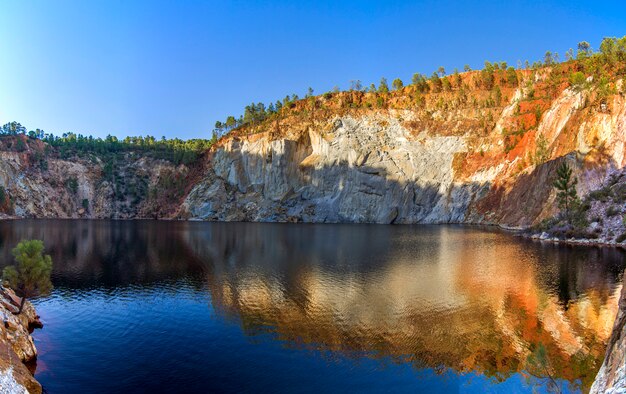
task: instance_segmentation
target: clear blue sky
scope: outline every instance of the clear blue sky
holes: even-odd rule
[[[30,129],[39,128],[58,134],[68,131],[104,136],[109,133],[119,136],[145,134],[183,138],[208,137],[216,120],[241,113],[242,107],[253,101],[271,102],[293,92],[302,96],[310,85],[319,94],[337,85],[346,89],[350,80],[359,79],[366,86],[382,77],[409,79],[414,72],[431,73],[441,64],[448,70],[468,64],[478,69],[486,60],[510,62],[540,59],[547,49],[558,52],[563,59],[565,51],[583,39],[596,48],[603,36],[626,36],[626,2],[613,0],[475,1],[248,1],[58,1],[4,0],[0,2],[0,123],[17,120]]]

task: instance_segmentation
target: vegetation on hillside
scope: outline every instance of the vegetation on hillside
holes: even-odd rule
[[[61,194],[60,201],[62,211],[75,212],[79,215],[89,215],[94,209],[102,206],[96,206],[79,191],[81,187],[76,175],[50,172],[52,160],[81,161],[85,164],[93,164],[101,170],[94,173],[97,177],[95,186],[105,185],[105,190],[112,193],[112,202],[115,207],[114,211],[122,215],[132,215],[138,208],[143,216],[156,217],[166,215],[169,210],[173,209],[186,192],[186,187],[194,182],[190,181],[201,175],[202,157],[215,141],[198,139],[184,141],[180,139],[156,139],[150,136],[142,137],[130,137],[120,140],[113,136],[108,136],[103,139],[71,133],[67,133],[60,137],[48,134],[39,129],[28,132],[19,122],[10,122],[0,128],[0,150],[18,152],[21,156],[21,162],[27,171],[40,171]],[[12,215],[14,211],[14,190],[4,184],[0,189],[0,213]],[[154,166],[156,162],[141,162],[143,158],[167,161],[163,166],[159,165],[154,184],[151,183],[150,174],[146,166]]]
[[[575,180],[571,172],[565,172],[562,164],[555,175],[554,185],[557,192],[556,202],[561,210],[557,215],[547,218],[530,230],[535,233],[545,232],[548,236],[563,239],[586,239],[601,242],[612,242],[620,244],[626,242],[626,170],[624,169],[611,173],[600,187],[591,191],[582,198],[578,197],[575,186]]]
[[[192,139],[188,140],[163,138],[157,139],[152,136],[127,137],[121,140],[114,136],[109,135],[104,139],[72,133],[64,133],[61,137],[46,133],[40,129],[28,131],[19,123],[14,121],[3,125],[0,129],[0,136],[24,136],[28,137],[15,139],[15,144],[8,147],[19,152],[26,151],[28,141],[40,140],[57,149],[59,156],[65,159],[75,155],[84,156],[91,154],[96,154],[106,159],[110,159],[112,155],[120,153],[137,152],[147,156],[169,161],[175,164],[190,164],[194,162],[214,143],[216,139]],[[43,153],[46,155],[53,152],[49,149]]]
[[[439,111],[448,111],[466,108],[478,109],[478,115],[470,129],[489,131],[495,126],[495,110],[509,103],[515,90],[521,88],[523,96],[517,100],[517,109],[502,132],[505,139],[504,153],[510,153],[529,131],[537,131],[537,125],[550,103],[565,88],[591,91],[585,106],[607,111],[606,97],[618,91],[615,77],[626,75],[626,36],[621,38],[604,38],[598,51],[593,51],[589,43],[582,41],[577,46],[577,50],[570,49],[561,63],[559,53],[547,51],[542,60],[532,63],[519,61],[516,68],[504,62],[486,62],[482,70],[473,71],[466,65],[462,73],[457,70],[448,75],[443,67],[439,67],[430,77],[419,73],[414,74],[410,84],[406,84],[399,78],[394,79],[390,90],[386,78],[382,77],[378,87],[373,83],[366,88],[360,80],[351,81],[349,89],[342,91],[337,87],[319,96],[312,96],[312,88],[302,100],[295,93],[268,105],[261,103],[253,103],[245,107],[242,116],[228,116],[226,120],[215,123],[214,136],[220,136],[232,131],[245,134],[266,131],[278,131],[285,120],[294,117],[306,122],[314,122],[322,114],[373,108],[392,109],[410,109],[423,114],[425,119]],[[526,159],[529,163],[545,158],[546,151],[538,156],[532,155]]]

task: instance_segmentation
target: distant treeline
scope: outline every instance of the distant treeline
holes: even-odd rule
[[[40,129],[27,131],[19,122],[10,122],[0,127],[0,135],[24,135],[33,140],[40,140],[57,149],[61,158],[68,158],[74,155],[82,155],[91,153],[103,156],[116,153],[132,151],[140,151],[147,155],[155,158],[167,160],[176,164],[189,164],[197,160],[199,156],[213,144],[216,140],[198,139],[183,140],[178,138],[172,139],[161,138],[157,139],[152,136],[127,137],[121,140],[114,136],[109,135],[104,139],[72,133],[64,133],[61,137],[46,133]],[[15,146],[17,151],[27,150],[23,140],[18,139]]]
[[[517,87],[519,82],[516,70],[536,70],[542,67],[547,67],[576,62],[577,70],[571,75],[572,85],[580,86],[584,83],[584,74],[597,76],[596,83],[603,84],[603,67],[615,68],[616,63],[623,63],[626,59],[626,36],[621,38],[607,37],[602,40],[598,53],[594,51],[589,43],[585,41],[579,42],[576,51],[569,49],[565,54],[565,61],[561,63],[558,52],[547,51],[542,59],[533,63],[518,61],[517,68],[509,65],[505,62],[486,62],[477,79],[477,88],[489,90],[497,88],[495,74],[502,75],[500,79],[508,86]],[[244,108],[243,114],[238,117],[228,116],[224,122],[217,120],[213,133],[215,138],[241,126],[257,124],[267,119],[277,116],[283,108],[292,108],[300,98],[294,94],[267,105],[262,103],[252,103]],[[461,86],[461,77],[458,69],[454,69],[452,74],[448,75],[442,65],[429,77],[420,73],[414,73],[411,83],[419,94],[436,93],[448,90],[454,85]],[[394,79],[390,90],[386,77],[382,77],[378,87],[373,83],[365,88],[360,80],[351,80],[349,88],[345,91],[358,91],[377,94],[383,96],[393,91],[401,90],[406,86],[400,78]],[[328,99],[341,91],[336,85],[332,90],[323,94],[324,98]],[[308,89],[305,99],[314,99],[312,87]],[[473,71],[469,65],[464,65],[463,72]],[[614,70],[619,74],[623,73],[623,69]]]

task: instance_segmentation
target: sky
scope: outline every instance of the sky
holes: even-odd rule
[[[302,97],[311,86],[317,95],[336,87],[347,88],[351,80],[361,80],[366,87],[384,76],[390,81],[398,76],[408,83],[415,71],[429,75],[441,65],[449,72],[466,64],[480,69],[486,60],[509,62],[540,60],[547,49],[560,54],[562,60],[566,51],[585,39],[596,49],[604,36],[626,36],[626,4],[625,0],[463,1],[323,1],[194,1],[0,0],[0,124],[15,120],[30,129],[40,128],[58,135],[68,132],[105,136],[147,135],[186,138],[209,138],[216,120],[241,114],[244,106],[252,102],[273,102],[295,92]]]

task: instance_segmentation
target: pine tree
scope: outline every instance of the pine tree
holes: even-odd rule
[[[403,83],[401,79],[400,78],[396,78],[392,83],[392,86],[394,90],[401,90],[403,87]]]
[[[557,177],[553,184],[553,185],[557,190],[557,200],[560,209],[564,210],[567,220],[571,225],[571,211],[574,207],[578,199],[576,188],[578,181],[576,177],[572,177],[572,169],[564,161],[557,169]]]
[[[12,251],[14,257],[17,262],[17,267],[13,266],[7,266],[3,271],[3,279],[4,283],[14,290],[18,296],[22,298],[17,314],[21,313],[25,302],[26,298],[48,293],[52,288],[52,284],[50,278],[52,266],[52,261],[49,255],[43,255],[44,245],[42,241],[38,240],[29,240],[27,241],[21,241]]]
[[[389,89],[386,78],[382,77],[380,81],[378,89],[378,93],[388,93],[389,91]]]

